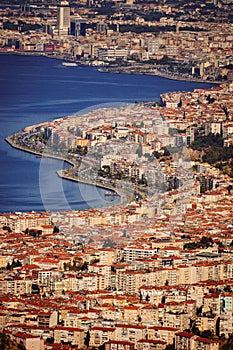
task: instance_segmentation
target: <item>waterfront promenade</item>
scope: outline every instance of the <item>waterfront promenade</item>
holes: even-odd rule
[[[98,181],[97,179],[92,180],[86,176],[85,177],[85,172],[91,167],[92,163],[86,159],[82,161],[80,165],[74,160],[69,159],[62,156],[59,156],[52,153],[44,152],[40,152],[24,146],[20,145],[13,140],[13,136],[11,135],[4,140],[12,147],[19,150],[30,153],[42,158],[42,157],[60,160],[70,164],[72,168],[78,170],[78,176],[70,175],[68,174],[67,170],[58,170],[56,173],[60,178],[78,183],[82,183],[104,189],[107,191],[111,191],[116,193],[120,198],[120,202],[115,205],[124,205],[130,202],[135,198],[131,191],[126,188],[121,188],[121,186],[114,186],[107,182],[102,181]]]
[[[214,84],[221,84],[222,82],[223,81],[213,80],[204,80],[200,78],[189,76],[191,75],[173,74],[170,72],[163,72],[154,66],[156,65],[137,64],[139,65],[116,66],[118,67],[100,67],[98,70],[101,72],[106,72],[118,74],[139,74],[156,76],[165,78],[171,80],[183,81],[196,82],[202,82]]]

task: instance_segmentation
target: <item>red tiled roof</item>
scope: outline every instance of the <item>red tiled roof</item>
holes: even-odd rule
[[[198,337],[194,340],[197,341],[210,344],[216,343],[220,342],[218,340],[214,340],[200,337]]]
[[[187,338],[191,338],[196,335],[194,335],[194,334],[186,332],[178,332],[174,335],[183,337]]]

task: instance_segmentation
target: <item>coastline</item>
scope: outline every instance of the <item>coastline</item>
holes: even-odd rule
[[[99,182],[95,182],[85,179],[81,178],[77,179],[70,176],[64,174],[63,171],[64,170],[59,170],[56,172],[59,177],[68,181],[72,181],[73,182],[86,184],[91,186],[95,186],[99,188],[103,189],[117,193],[117,195],[121,198],[121,202],[111,206],[116,206],[120,205],[125,204],[125,201],[123,201],[123,198],[126,197],[126,202],[129,202],[129,200],[132,196],[128,193],[125,191],[117,189],[114,187],[108,184],[106,184]]]
[[[100,73],[105,72],[103,73],[126,74],[134,74],[145,75],[156,76],[164,78],[170,80],[182,81],[202,83],[212,84],[216,84],[218,85],[223,83],[226,81],[203,80],[203,79],[187,77],[172,75],[160,72],[156,70],[152,71],[140,71],[140,68],[143,69],[143,65],[140,67],[130,66],[125,66],[121,67],[121,66],[116,67],[100,66],[94,66],[87,62],[75,59],[76,58],[66,57],[65,55],[59,54],[55,55],[50,53],[43,52],[29,51],[0,51],[0,54],[12,54],[26,56],[36,56],[43,57],[60,60],[64,60],[70,62],[77,63],[84,66],[95,67]]]
[[[134,74],[145,75],[156,76],[164,78],[170,80],[181,81],[194,82],[201,83],[214,84],[218,85],[224,83],[224,81],[203,80],[203,79],[187,77],[177,76],[159,72],[160,71],[152,71],[154,72],[148,71],[140,71],[140,66],[138,70],[129,70],[133,68],[129,66],[130,67],[124,67],[104,68],[102,67],[98,68],[99,73],[100,72],[105,72],[115,74]]]
[[[121,202],[116,204],[116,205],[123,204],[123,198],[127,197],[127,201],[132,197],[130,194],[125,191],[118,189],[117,189],[109,184],[98,182],[91,181],[81,177],[79,178],[75,178],[68,175],[64,174],[64,170],[61,169],[56,172],[57,176],[60,178],[73,182],[86,184],[91,186],[95,186],[106,190],[115,192],[121,198]],[[36,151],[33,150],[29,148],[23,147],[17,144],[11,140],[11,135],[7,137],[6,136],[5,140],[10,146],[21,151],[27,152],[28,153],[33,154],[36,156],[60,160],[65,162],[71,165],[72,168],[74,168],[76,164],[71,160],[63,157],[47,153],[43,153]]]
[[[70,160],[66,158],[60,157],[62,156],[58,156],[51,154],[47,153],[43,153],[33,150],[29,148],[24,147],[17,144],[12,141],[11,138],[12,135],[11,135],[7,137],[6,136],[5,140],[10,146],[16,149],[29,153],[33,154],[36,156],[48,158],[60,160],[68,163],[72,166],[75,166],[75,163]]]
[[[72,176],[66,175],[62,169],[56,172],[57,176],[69,181],[84,183],[88,185],[95,186],[108,190],[114,191],[118,193],[121,198],[126,197],[131,199],[134,195],[131,190],[130,194],[128,190],[122,189],[123,193],[122,195],[121,189],[112,187],[110,186],[112,185],[99,182],[91,182],[90,180],[83,178],[76,178]],[[70,167],[74,167],[77,165],[72,160],[64,157],[49,153],[45,153],[29,148],[20,145],[14,142],[12,138],[13,134],[5,138],[5,140],[10,146],[16,149],[33,154],[39,157],[44,157],[48,158],[55,159],[66,162],[72,166]],[[33,52],[27,54],[31,56],[38,56],[50,58],[54,58],[61,61],[62,57],[47,55],[42,53],[38,53],[37,55]],[[15,52],[13,51],[8,53],[10,54],[28,55],[24,53],[26,52]],[[164,78],[172,80],[189,80],[185,79],[174,79],[171,77],[164,76]],[[145,74],[147,73],[134,72],[128,74]],[[206,83],[206,81],[199,81],[195,80],[195,82],[201,82]],[[156,75],[148,73],[147,75]],[[64,59],[68,60],[67,58],[63,58]]]

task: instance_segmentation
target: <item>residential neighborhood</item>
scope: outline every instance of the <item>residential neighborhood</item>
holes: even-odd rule
[[[100,209],[92,208],[84,211],[48,212],[21,212],[1,214],[1,278],[0,282],[1,300],[1,329],[13,339],[27,345],[26,349],[63,349],[65,344],[69,348],[97,348],[102,346],[106,349],[221,349],[230,342],[232,326],[233,271],[232,266],[232,217],[233,199],[231,170],[202,161],[197,142],[211,136],[222,135],[222,149],[229,149],[232,138],[231,126],[232,114],[232,84],[225,84],[205,90],[197,89],[189,93],[170,93],[161,95],[161,106],[150,103],[138,103],[117,108],[95,110],[82,116],[71,116],[25,128],[22,133],[13,135],[11,139],[13,146],[39,152],[46,154],[55,148],[57,156],[61,149],[69,155],[74,167],[63,171],[64,176],[76,181],[84,177],[80,168],[80,158],[96,160],[94,165],[84,169],[85,177],[97,170],[94,185],[113,186],[121,194],[121,181],[143,196],[133,196],[130,201]],[[86,147],[86,154],[76,158],[75,148],[79,151]]]
[[[171,91],[160,93],[160,100],[125,102],[116,107],[106,106],[78,113],[51,118],[54,99],[44,104],[47,121],[35,121],[3,138],[10,150],[20,150],[40,161],[38,178],[44,210],[38,211],[30,200],[30,187],[24,194],[25,200],[32,204],[30,210],[0,210],[0,349],[9,350],[227,350],[233,349],[233,72],[233,29],[232,0],[185,1],[162,0],[118,0],[110,1],[94,0],[66,1],[48,0],[12,1],[4,0],[0,6],[0,53],[5,57],[12,55],[39,56],[57,60],[61,69],[91,67],[101,74],[142,74],[167,78],[168,88],[171,79],[206,84],[191,91]],[[55,183],[54,179],[58,180],[57,201],[61,192],[65,199],[64,182],[72,182],[77,189],[83,183],[98,197],[100,205],[88,198],[86,186],[79,192],[88,209],[75,211],[68,202],[63,211],[50,206],[49,189]],[[42,177],[48,170],[47,159],[61,160],[66,166],[54,172],[50,183]],[[39,115],[41,105],[34,100],[30,105],[30,87],[13,98],[21,102],[22,96],[29,96],[27,115],[35,107]],[[10,107],[17,115],[17,109],[9,98],[9,106],[2,107],[5,125],[10,122]],[[3,100],[8,96],[6,83],[1,89]],[[20,83],[21,75],[17,70],[14,85]],[[62,105],[63,93],[55,98]],[[102,101],[98,95],[89,101]]]

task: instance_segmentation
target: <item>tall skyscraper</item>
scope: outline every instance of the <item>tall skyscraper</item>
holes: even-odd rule
[[[67,35],[69,34],[70,22],[70,11],[69,2],[67,1],[61,1],[61,3],[58,7],[57,12],[57,22],[58,34],[61,35]]]

